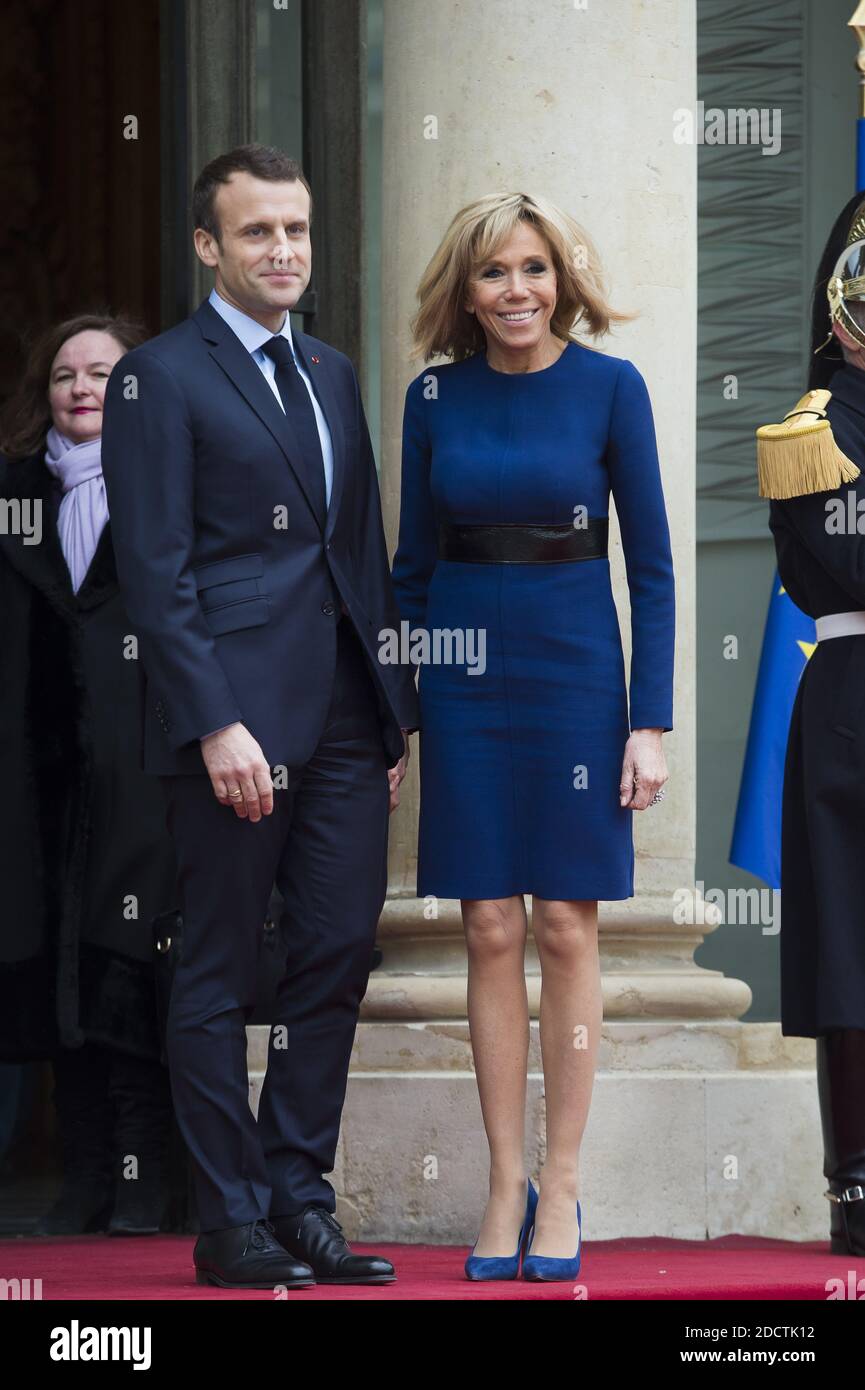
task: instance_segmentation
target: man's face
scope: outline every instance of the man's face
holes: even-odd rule
[[[831,329],[842,345],[842,354],[846,362],[861,368],[865,367],[863,360],[863,347],[843,326],[834,320]],[[858,324],[860,312],[858,307],[851,309],[848,303],[848,310],[855,316]],[[865,314],[861,314],[864,319]]]
[[[259,179],[245,172],[235,172],[215,194],[215,210],[221,234],[221,245],[200,227],[194,233],[195,250],[202,262],[216,270],[215,289],[226,300],[268,326],[280,327],[285,311],[293,308],[307,287],[311,273],[311,247],[309,229],[309,193],[300,181],[273,182]]]

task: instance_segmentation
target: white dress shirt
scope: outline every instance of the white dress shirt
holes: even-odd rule
[[[291,348],[295,363],[309,395],[315,415],[321,447],[325,478],[326,502],[329,507],[333,474],[333,454],[331,437],[326,418],[316,397],[310,380],[300,360],[294,350],[289,311],[285,315],[285,321],[280,333],[276,335],[245,313],[227,302],[213,288],[208,301],[233,331],[250,354],[267,381],[281,409],[285,412],[275,379],[276,365],[262,350],[263,345],[273,336],[282,336],[286,338]]]

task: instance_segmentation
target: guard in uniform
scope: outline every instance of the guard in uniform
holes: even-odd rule
[[[848,202],[832,230],[816,275],[812,308],[810,389],[782,423],[757,430],[760,495],[771,498],[769,523],[774,538],[780,579],[796,606],[816,620],[817,645],[802,674],[790,722],[783,787],[781,977],[782,1034],[816,1038],[818,1084],[831,1215],[831,1251],[865,1256],[865,470],[865,193]]]

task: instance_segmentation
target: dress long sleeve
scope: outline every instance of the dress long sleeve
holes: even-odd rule
[[[401,617],[415,626],[423,626],[426,614],[428,585],[437,561],[438,549],[437,521],[430,484],[431,447],[426,424],[423,377],[418,377],[408,387],[405,398],[402,438],[401,503],[398,543],[392,571],[393,582]]]
[[[631,605],[632,654],[629,699],[631,728],[672,729],[675,625],[675,588],[669,531],[663,493],[651,404],[643,377],[631,362],[621,361],[612,404],[607,455],[607,463],[621,534]]]

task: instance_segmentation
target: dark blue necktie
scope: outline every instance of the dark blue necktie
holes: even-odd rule
[[[293,461],[301,474],[322,528],[326,524],[327,510],[324,464],[315,413],[305,384],[296,366],[290,344],[284,336],[276,335],[263,344],[262,351],[276,363],[275,380],[287,417],[296,436],[300,452],[299,457]]]

